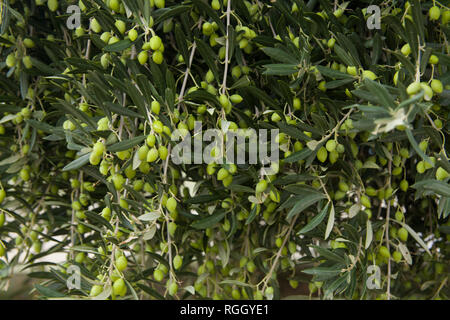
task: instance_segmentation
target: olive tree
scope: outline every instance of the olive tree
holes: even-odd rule
[[[0,287],[5,289],[14,273],[21,269],[36,281],[33,292],[43,298],[108,299],[282,299],[289,295],[308,295],[324,299],[447,299],[450,199],[448,145],[450,90],[449,26],[450,11],[443,1],[408,1],[244,0],[79,0],[1,0],[0,36]],[[217,134],[238,133],[246,161],[238,163],[224,156],[224,145],[204,138],[200,133],[214,129]],[[181,142],[186,143],[185,152],[195,145],[214,161],[192,161],[198,153],[173,161]],[[252,147],[271,149],[279,161],[249,161]],[[276,132],[263,141],[253,139],[263,132]]]

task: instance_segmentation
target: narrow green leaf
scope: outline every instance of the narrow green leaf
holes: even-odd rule
[[[70,163],[63,168],[62,171],[68,171],[75,170],[80,168],[88,163],[89,163],[89,158],[91,153],[84,154],[86,155],[81,156]]]
[[[327,204],[318,215],[317,215],[304,227],[297,233],[300,234],[306,233],[312,230],[318,226],[323,220],[327,214],[329,206],[329,203],[327,203]]]
[[[178,47],[183,58],[185,63],[188,64],[190,58],[187,44],[186,43],[187,38],[186,37],[179,24],[175,24],[175,38],[177,43],[177,47]]]
[[[295,66],[299,64],[299,62],[293,55],[288,53],[284,50],[277,48],[265,47],[267,48],[262,48],[261,50],[273,59],[279,62],[280,62],[291,65],[295,65]]]
[[[113,44],[108,45],[103,48],[104,51],[109,52],[121,52],[124,50],[129,48],[132,44],[132,43],[130,40],[126,39],[127,40],[122,40]]]
[[[338,80],[327,82],[325,86],[328,89],[334,89],[345,85],[353,82],[355,80],[353,79],[340,79],[342,80]]]
[[[333,228],[335,220],[335,212],[334,205],[332,204],[326,229],[325,234],[325,235],[324,239],[326,240],[329,236]]]
[[[394,219],[389,219],[401,225],[405,228],[408,232],[419,244],[431,257],[431,253],[428,248],[424,241],[421,238],[410,226],[405,223],[398,221]]]
[[[353,66],[355,65],[353,60],[347,52],[346,50],[345,50],[337,44],[335,44],[334,49],[335,52],[344,64],[348,66]]]
[[[50,288],[43,286],[39,284],[36,284],[34,285],[38,292],[44,296],[50,298],[61,298],[66,296],[64,294]]]
[[[163,10],[163,13],[156,18],[154,24],[157,25],[162,22],[176,16],[181,14],[189,10],[191,10],[192,6],[186,5],[181,5],[171,8],[165,8],[160,10]]]
[[[442,181],[435,180],[431,179],[427,179],[416,183],[410,187],[420,190],[419,189],[429,190],[446,197],[450,197],[450,186],[449,184]]]
[[[420,155],[422,159],[431,165],[434,166],[433,162],[431,160],[420,148],[413,135],[412,131],[408,128],[405,131],[408,138],[408,139],[416,152]]]
[[[305,274],[316,275],[335,276],[340,274],[341,273],[341,269],[340,268],[338,269],[334,267],[314,267],[316,268],[311,268],[303,270],[302,272],[307,273]]]
[[[375,95],[381,103],[383,107],[388,107],[394,109],[396,105],[395,106],[395,102],[393,98],[385,87],[377,82],[366,78],[365,80],[364,78],[364,83],[371,93]]]
[[[268,64],[263,66],[263,67],[267,69],[262,73],[265,75],[273,75],[284,76],[291,75],[294,73],[298,72],[298,70],[297,65],[293,64]]]
[[[330,68],[324,66],[318,65],[316,67],[322,75],[326,76],[333,79],[355,79],[353,76],[346,73],[341,72],[337,70],[334,70]]]
[[[207,217],[197,221],[192,224],[191,226],[196,229],[205,229],[210,228],[214,226],[218,223],[225,217],[226,213],[227,212],[223,210],[219,210],[219,211],[210,216]]]
[[[302,150],[294,153],[288,157],[284,159],[284,162],[291,163],[299,161],[305,159],[310,156],[313,152],[313,151],[308,148],[305,148]]]
[[[373,232],[371,220],[367,219],[366,224],[366,236],[365,245],[365,249],[368,249],[372,241],[373,237]]]
[[[286,220],[289,220],[294,216],[300,213],[307,208],[322,199],[326,197],[325,196],[324,194],[317,193],[313,193],[307,195],[297,202],[287,215]]]
[[[316,245],[311,245],[310,247],[314,249],[322,256],[328,259],[329,260],[344,264],[346,262],[344,258],[333,252],[329,250]]]
[[[122,141],[107,147],[107,150],[111,152],[118,152],[127,150],[137,145],[146,139],[146,136],[140,136],[127,140]]]
[[[422,10],[419,0],[412,0],[411,5],[412,14],[413,20],[416,26],[422,43],[423,43],[424,37],[424,22]]]
[[[211,48],[209,45],[208,45],[202,40],[198,38],[195,38],[195,42],[197,43],[197,47],[200,54],[202,56],[209,68],[212,72],[217,82],[220,83],[218,68],[214,61],[218,61],[217,55],[215,53]]]

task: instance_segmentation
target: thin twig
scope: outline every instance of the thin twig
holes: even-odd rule
[[[184,78],[182,86],[179,97],[178,108],[179,111],[179,106],[183,100],[185,91],[186,90],[187,82],[189,77],[190,71],[195,53],[197,45],[196,46],[196,42],[194,42],[192,47],[190,57],[187,68],[186,69]]]
[[[228,0],[227,6],[226,19],[227,17],[226,43],[225,62],[224,75],[222,87],[222,94],[226,93],[227,82],[227,78],[229,65],[229,45],[230,47],[229,41],[230,43],[229,34],[230,19],[231,7],[231,0]]]
[[[389,228],[390,214],[390,201],[388,198],[387,201],[386,226],[385,236],[386,242],[386,246],[389,252],[390,252]],[[391,260],[392,259],[388,258],[388,263],[387,268],[388,266],[387,283],[387,300],[390,300],[391,298],[390,288],[391,284]],[[391,176],[392,162],[393,161],[389,160],[388,167],[388,189],[391,185]]]
[[[278,251],[274,261],[269,272],[265,278],[263,287],[262,292],[264,293],[267,287],[267,285],[272,276],[273,273],[278,264],[278,260],[280,259],[284,246],[285,248],[286,243],[289,238],[296,221],[298,217],[298,215],[293,218],[286,235],[282,244]]]

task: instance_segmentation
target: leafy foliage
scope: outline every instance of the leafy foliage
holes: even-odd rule
[[[286,297],[279,283],[287,279],[292,287],[308,284],[310,293],[328,299],[448,298],[449,228],[450,201],[448,143],[450,93],[449,8],[436,1],[381,1],[381,30],[368,30],[366,6],[378,1],[337,2],[309,0],[254,1],[88,0],[76,1],[48,0],[3,1],[8,14],[2,14],[0,49],[0,284],[4,289],[17,265],[40,282],[34,287],[39,296],[54,300],[63,297],[99,299],[209,299],[278,299]],[[177,128],[194,133],[194,121],[201,121],[203,128],[229,128],[278,129],[282,160],[274,166],[276,174],[261,178],[258,165],[173,164],[169,159],[173,145],[169,135]],[[81,27],[68,30],[66,8],[73,3],[81,7]],[[366,286],[369,267],[375,265],[381,268],[380,289],[371,290]],[[81,269],[81,288],[70,290],[68,267],[75,265]],[[55,253],[64,253],[66,259],[59,265],[51,261]]]

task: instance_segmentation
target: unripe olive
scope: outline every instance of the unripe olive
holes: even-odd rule
[[[268,185],[266,180],[260,180],[257,185],[255,191],[257,192],[255,193],[260,193],[264,192],[267,188]]]
[[[48,3],[47,4],[50,11],[55,12],[58,8],[59,5],[58,0],[48,0]]]
[[[173,296],[177,293],[178,289],[178,284],[175,282],[171,282],[173,283],[170,283],[168,290],[169,288],[169,293],[172,297]]]
[[[116,153],[119,159],[121,160],[125,160],[130,158],[131,154],[129,150],[124,150],[126,151],[120,151]]]
[[[24,56],[22,60],[22,62],[26,69],[31,69],[33,66],[31,59],[31,57],[29,56]]]
[[[440,11],[439,7],[435,6],[432,6],[429,11],[429,14],[430,20],[438,20],[440,16]]]
[[[116,28],[118,29],[121,34],[124,34],[126,30],[126,23],[124,21],[120,20],[116,20],[115,23]]]
[[[328,155],[327,149],[326,148],[322,146],[318,151],[317,154],[317,158],[320,162],[324,163],[327,159]]]
[[[404,228],[403,227],[398,229],[397,234],[398,238],[403,242],[406,242],[408,237],[408,231]]]
[[[241,96],[237,94],[233,95],[230,98],[231,102],[235,104],[238,104],[242,102],[243,100],[242,96]]]
[[[435,55],[431,55],[428,62],[433,65],[435,65],[439,63],[439,58]]]
[[[393,259],[396,263],[400,262],[402,259],[402,255],[400,251],[394,251],[392,255]]]
[[[268,297],[273,296],[274,292],[274,288],[270,286],[271,287],[267,287],[265,291],[265,296]]]
[[[100,37],[100,38],[104,43],[108,43],[111,37],[111,33],[109,32],[103,32]],[[91,25],[91,30],[92,28],[92,23]]]
[[[347,73],[353,76],[356,76],[357,74],[357,68],[354,66],[348,66],[346,72],[347,70]]]
[[[158,152],[159,156],[162,160],[166,160],[168,156],[168,151],[167,147],[163,146],[161,146],[158,148]]]
[[[433,79],[431,82],[431,88],[433,91],[434,92],[439,94],[443,92],[443,86],[441,81],[437,79]]]
[[[281,199],[280,200],[280,195],[278,191],[279,190],[273,189],[272,189],[269,194],[270,199],[274,202],[279,203]]]
[[[400,189],[405,192],[408,190],[409,186],[409,185],[408,181],[404,179],[404,181],[403,179],[400,183]]]
[[[376,80],[377,77],[376,74],[369,70],[365,70],[362,75],[364,79],[367,78],[371,80]]]
[[[106,207],[102,210],[101,215],[104,219],[105,219],[109,221],[111,217],[111,209],[107,207]]]
[[[338,185],[340,191],[341,190],[343,192],[347,192],[349,191],[349,187],[347,183],[343,181],[340,181]]]
[[[147,63],[148,59],[148,52],[146,51],[143,51],[139,52],[139,53],[137,57],[140,64],[143,65]]]
[[[0,241],[0,257],[3,257],[5,255],[6,251],[6,249],[2,241]]]
[[[405,44],[401,49],[401,53],[405,56],[407,56],[411,53],[411,49],[409,44]]]
[[[23,41],[24,46],[27,48],[34,48],[35,46],[35,44],[33,40],[28,38],[25,38]]]
[[[161,282],[163,280],[164,276],[164,272],[160,269],[155,269],[153,273],[153,276],[154,278],[157,282]]]
[[[337,145],[337,142],[334,140],[328,140],[326,144],[326,148],[328,152],[331,152],[335,150]]]
[[[424,161],[419,161],[416,166],[416,169],[419,174],[423,174],[425,171],[425,165]]]
[[[33,242],[33,249],[35,253],[39,253],[41,252],[42,244],[40,241],[37,241]]]
[[[336,40],[337,39],[331,38],[327,41],[327,45],[329,48],[333,48],[335,44]]]
[[[163,132],[163,128],[164,126],[162,122],[158,120],[154,122],[153,123],[152,127],[153,129],[156,133],[161,134]]]
[[[120,174],[114,174],[112,177],[112,179],[114,186],[116,190],[122,190],[123,186],[123,185],[125,182],[125,181],[124,177]]]
[[[421,87],[419,82],[412,82],[407,88],[407,92],[409,95],[413,95],[417,93],[421,90]]]
[[[225,168],[221,168],[217,174],[217,178],[220,182],[221,181],[228,177],[229,176],[229,172]]]
[[[241,295],[238,289],[233,289],[231,295],[234,300],[239,300],[241,297]]]
[[[148,145],[143,145],[145,146],[140,147],[137,152],[138,152],[138,156],[139,160],[144,161],[146,161],[149,150],[150,149],[146,146]]]
[[[211,7],[215,10],[220,10],[221,7],[220,2],[219,0],[212,0],[211,5]]]
[[[326,81],[321,81],[318,86],[318,89],[324,92],[327,90],[326,85]]]
[[[273,122],[277,122],[281,121],[281,118],[279,114],[275,112],[274,112],[271,117],[271,119]]]
[[[182,257],[180,255],[176,255],[173,260],[173,264],[176,271],[177,270],[181,268],[183,261]]]
[[[103,292],[103,287],[99,285],[95,285],[91,287],[90,295],[91,297],[95,297],[99,295],[99,294]]]
[[[3,202],[6,196],[6,191],[4,189],[0,189],[0,204]]]
[[[152,101],[151,105],[151,109],[153,113],[158,115],[160,112],[161,106],[159,102],[155,100],[156,101]]]
[[[436,179],[441,181],[444,180],[449,177],[449,173],[444,169],[441,167],[439,167],[436,172],[435,174],[436,178]]]
[[[160,37],[155,35],[149,40],[151,50],[156,51],[160,49],[162,44],[162,41]]]
[[[101,32],[102,28],[101,26],[95,18],[91,20],[90,24],[90,28],[93,32],[97,33]],[[108,42],[109,44],[109,40],[110,40],[109,38]]]
[[[113,284],[113,294],[117,296],[123,296],[126,294],[127,288],[125,282],[122,278],[118,278],[120,279],[115,280]]]
[[[390,256],[391,256],[389,251],[386,246],[381,246],[379,250],[380,255],[386,258],[390,258]]]
[[[425,82],[421,82],[420,85],[421,87],[424,91],[424,98],[426,101],[430,101],[432,99],[433,95],[433,91],[431,87]]]
[[[363,195],[362,195],[360,200],[362,205],[363,205],[367,208],[371,208],[371,204],[370,200],[367,196]]]
[[[173,237],[175,234],[177,228],[177,224],[174,222],[170,222],[168,226],[168,230],[170,235]]]
[[[281,238],[277,238],[275,242],[276,246],[279,248],[281,248],[283,241],[283,239]]]
[[[128,264],[126,257],[122,255],[123,256],[118,257],[115,264],[117,269],[120,271],[121,271],[125,270]]]
[[[448,24],[448,23],[450,20],[450,10],[445,10],[442,14],[442,24],[444,25]]]
[[[155,51],[152,56],[152,60],[157,64],[162,64],[162,63],[164,59],[163,53],[159,51]]]
[[[232,68],[232,77],[237,79],[241,77],[242,73],[240,66],[236,66]]]
[[[10,68],[14,67],[16,64],[16,60],[15,55],[11,53],[11,54],[8,55],[6,59],[6,65]]]
[[[165,0],[154,0],[154,3],[157,8],[160,9],[165,7]]]
[[[171,197],[167,200],[166,206],[167,210],[172,213],[173,212],[175,212],[177,208],[177,202],[175,198]]]

